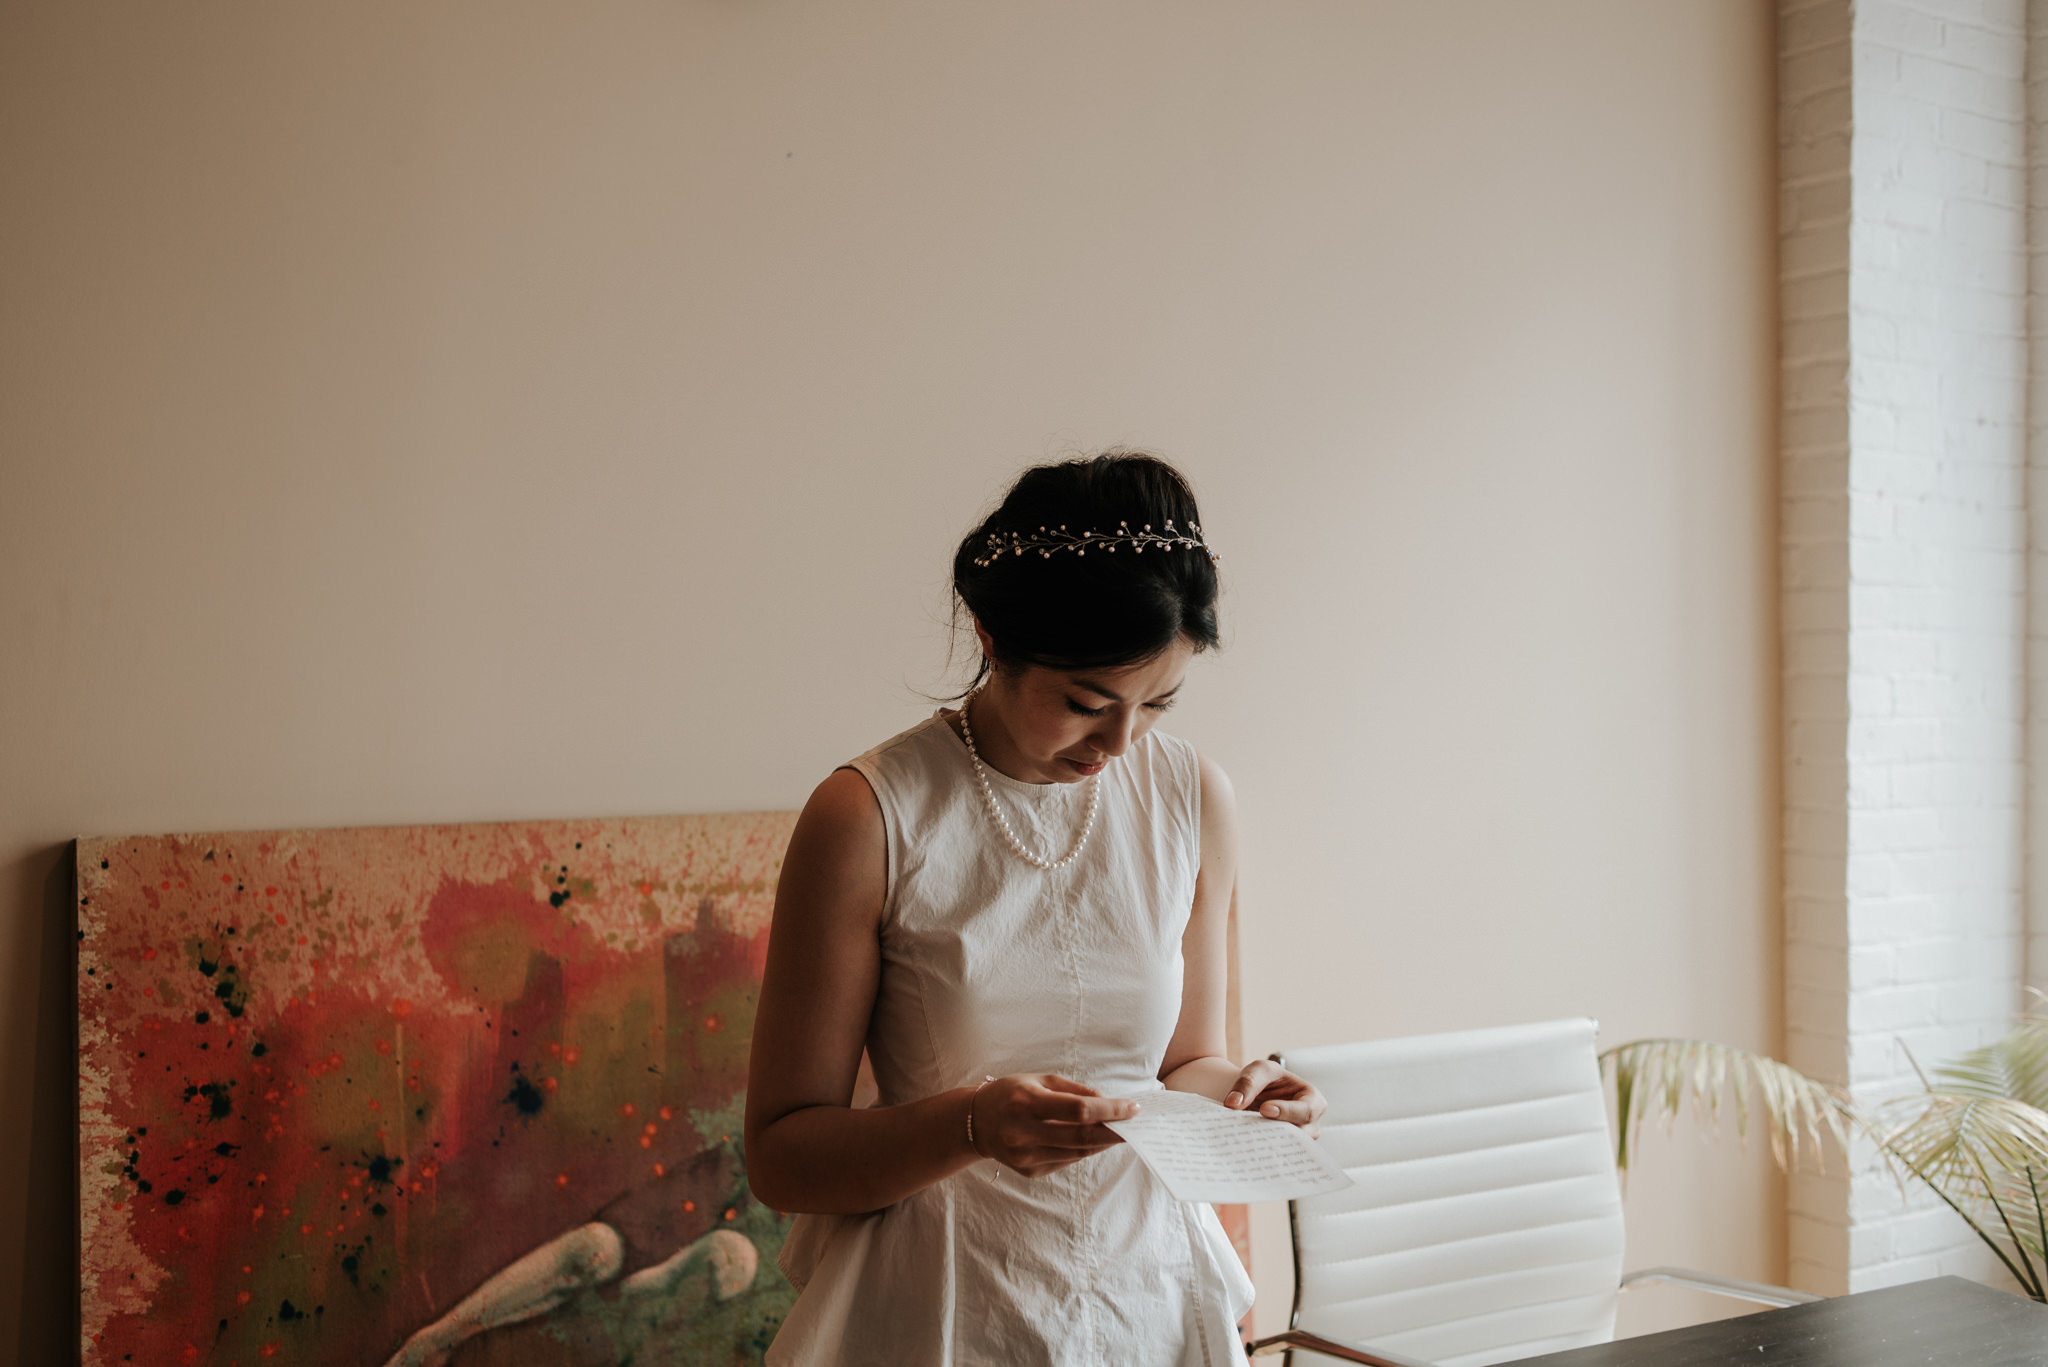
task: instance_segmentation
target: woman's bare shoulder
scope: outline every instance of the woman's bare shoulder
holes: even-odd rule
[[[1198,769],[1201,788],[1200,815],[1204,866],[1220,856],[1234,873],[1238,833],[1237,803],[1232,782],[1220,764],[1206,753],[1197,751]]]
[[[879,802],[868,782],[857,770],[841,767],[817,786],[802,810],[785,855],[778,894],[778,920],[791,915],[837,919],[850,915],[860,922],[879,920],[887,875],[886,832]]]
[[[1205,823],[1213,816],[1234,823],[1236,814],[1236,801],[1234,787],[1228,775],[1219,763],[1207,753],[1197,750],[1197,760],[1203,813]]]
[[[883,824],[879,801],[868,779],[857,768],[841,767],[829,774],[814,790],[803,811],[803,817],[822,823],[849,827],[858,832],[882,832]]]

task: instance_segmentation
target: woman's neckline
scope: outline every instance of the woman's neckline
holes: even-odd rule
[[[1014,778],[1002,772],[983,758],[980,766],[992,783],[1033,799],[1042,800],[1055,791],[1084,788],[1086,784],[1069,784],[1054,782],[1035,783]],[[948,734],[962,759],[971,766],[974,758],[959,730],[948,718],[945,709],[936,709],[932,721]]]

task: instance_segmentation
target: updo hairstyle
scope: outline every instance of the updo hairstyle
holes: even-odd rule
[[[1164,460],[1139,452],[1112,450],[1095,456],[1033,467],[1021,473],[994,512],[962,540],[954,556],[952,574],[956,623],[963,611],[979,621],[993,639],[995,663],[1003,667],[1040,666],[1066,670],[1119,667],[1150,659],[1184,636],[1198,653],[1218,645],[1218,573],[1209,555],[1196,547],[1119,549],[1115,553],[998,554],[987,564],[991,536],[1030,535],[1042,527],[1113,535],[1119,526],[1188,529],[1202,520],[1186,478]],[[963,697],[983,682],[991,667],[983,658]]]

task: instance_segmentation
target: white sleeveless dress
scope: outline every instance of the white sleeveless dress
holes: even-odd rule
[[[901,1104],[994,1075],[1054,1071],[1119,1097],[1159,1090],[1158,1071],[1180,1011],[1183,940],[1199,866],[1199,775],[1193,747],[1154,731],[1103,770],[1096,830],[1081,858],[1057,871],[1041,871],[1016,857],[984,809],[964,741],[937,715],[851,762],[877,794],[887,830],[888,870],[879,990],[867,1042],[882,1105]],[[781,1267],[802,1293],[765,1358],[770,1367],[1222,1367],[1243,1362],[1235,1325],[1252,1303],[1252,1287],[1211,1206],[1176,1202],[1128,1147],[1118,1146],[1034,1180],[985,1160],[878,1212],[857,1216],[799,1215],[782,1252]],[[1069,848],[1085,809],[1085,784],[1025,784],[988,770],[998,801],[1027,845],[1057,855]]]

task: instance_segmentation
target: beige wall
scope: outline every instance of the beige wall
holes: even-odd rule
[[[1226,558],[1229,649],[1200,667],[1176,726],[1234,772],[1245,815],[1246,1026],[1252,1049],[1573,1013],[1597,1014],[1609,1039],[1682,1032],[1777,1047],[1771,37],[1763,2],[870,4],[665,2],[603,5],[9,5],[0,10],[0,644],[0,1090],[0,1350],[62,1337],[65,907],[45,891],[72,834],[796,806],[832,764],[915,719],[939,673],[946,552],[1009,471],[1070,447],[1143,442],[1185,463]],[[1773,1277],[1783,1265],[1779,1192],[1754,1163],[1684,1142],[1657,1148],[1631,1193],[1636,1257]],[[1258,1252],[1269,1327],[1285,1312],[1286,1262],[1269,1213]]]

